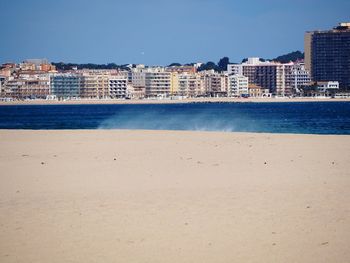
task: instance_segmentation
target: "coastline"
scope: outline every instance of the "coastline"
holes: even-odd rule
[[[225,262],[346,262],[350,260],[349,243],[350,212],[347,205],[350,201],[350,178],[348,173],[350,160],[350,135],[311,135],[175,131],[111,130],[0,130],[0,244],[0,256],[3,262],[114,262]]]
[[[39,100],[17,101],[0,101],[0,106],[7,105],[83,105],[94,104],[92,105],[101,104],[105,105],[110,104],[170,104],[193,103],[253,103],[292,102],[349,102],[350,98],[334,99],[336,98],[308,98],[303,98],[203,98],[181,99],[172,100],[170,99],[150,99],[134,100],[92,99],[87,99],[67,100],[63,101],[51,100]]]

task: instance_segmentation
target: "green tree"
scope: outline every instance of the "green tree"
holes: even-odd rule
[[[209,61],[209,62],[202,64],[198,69],[198,71],[210,70],[214,69],[212,70],[218,71],[220,70],[218,66],[213,62]]]
[[[223,59],[222,57],[218,63],[218,65],[219,71],[226,71],[227,69],[227,65],[230,64],[229,58],[227,57],[223,57]]]
[[[179,63],[172,63],[167,67],[179,66],[183,66]]]

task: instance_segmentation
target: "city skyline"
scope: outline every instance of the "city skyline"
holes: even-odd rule
[[[240,62],[241,58],[253,56],[271,58],[297,50],[303,51],[303,39],[305,31],[332,27],[340,22],[350,20],[346,11],[350,9],[350,2],[341,0],[331,1],[309,1],[305,3],[299,0],[291,2],[272,0],[261,1],[253,0],[243,3],[225,0],[215,1],[163,1],[158,0],[125,2],[108,0],[96,2],[79,0],[72,3],[65,0],[48,4],[47,1],[35,0],[33,1],[4,1],[0,4],[4,23],[0,48],[0,63],[11,61],[18,62],[28,58],[46,58],[50,61],[80,63],[114,63],[118,64],[139,63],[150,65],[167,65],[174,62],[183,63],[217,61],[220,57],[229,56],[232,62]],[[317,12],[314,11],[317,3]]]

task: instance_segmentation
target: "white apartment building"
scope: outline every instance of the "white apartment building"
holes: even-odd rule
[[[243,73],[243,68],[242,64],[228,64],[227,67],[227,71],[229,75],[242,75]]]
[[[229,75],[228,78],[228,96],[231,97],[237,97],[248,96],[249,94],[248,86],[249,82],[248,77],[246,77],[242,75]]]
[[[317,87],[320,92],[324,92],[332,90],[336,90],[339,89],[339,82],[337,81],[330,81],[326,82],[317,82]]]
[[[305,64],[303,63],[295,63],[291,68],[289,72],[286,76],[286,86],[287,86],[291,87],[294,91],[298,92],[300,88],[311,84],[311,76],[309,72],[305,68]]]

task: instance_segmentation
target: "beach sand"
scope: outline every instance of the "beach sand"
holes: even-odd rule
[[[100,130],[86,131],[39,131],[1,130],[0,138],[0,262],[157,262],[161,263],[190,262],[350,262],[350,136],[285,135],[269,134],[163,131],[106,131]]]

